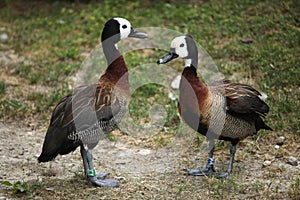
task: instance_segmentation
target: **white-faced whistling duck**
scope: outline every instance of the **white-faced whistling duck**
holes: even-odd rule
[[[269,111],[269,107],[261,98],[261,94],[255,89],[248,85],[236,83],[232,83],[227,80],[217,81],[209,85],[202,83],[197,75],[198,57],[198,50],[194,40],[190,35],[176,37],[171,43],[170,52],[156,63],[160,64],[164,64],[178,57],[185,59],[185,67],[182,73],[179,90],[179,97],[178,110],[183,120],[193,129],[206,137],[209,142],[210,151],[207,165],[205,169],[188,169],[188,174],[198,176],[211,174],[215,171],[213,154],[214,150],[215,140],[219,140],[230,141],[232,145],[230,149],[230,160],[227,172],[216,177],[225,178],[231,176],[237,142],[249,136],[256,134],[260,129],[273,130],[263,122],[263,118]]]
[[[128,70],[123,57],[116,46],[119,41],[128,37],[143,38],[148,38],[147,34],[134,30],[131,26],[130,22],[122,18],[112,18],[106,22],[103,29],[101,38],[103,51],[107,61],[108,67],[97,83],[91,85],[81,86],[77,88],[70,94],[61,99],[53,111],[49,127],[46,134],[41,154],[38,158],[38,162],[47,162],[53,160],[58,154],[62,155],[70,153],[80,146],[80,150],[83,161],[84,171],[87,180],[97,186],[118,187],[118,180],[106,179],[107,173],[97,174],[93,166],[92,155],[92,150],[103,136],[115,129],[128,109],[129,93]]]

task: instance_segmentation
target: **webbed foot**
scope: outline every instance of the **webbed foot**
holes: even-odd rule
[[[111,179],[106,179],[104,178],[108,175],[102,174],[94,176],[89,176],[88,179],[91,183],[97,186],[106,187],[117,187],[119,186],[118,181],[119,180]]]
[[[98,179],[104,179],[111,173],[99,173],[94,176]]]
[[[212,175],[215,171],[215,170],[213,165],[209,165],[211,166],[208,166],[204,169],[187,169],[187,171],[188,175],[197,176],[207,176]]]
[[[231,177],[231,173],[227,172],[223,173],[215,177],[222,179],[226,179]]]

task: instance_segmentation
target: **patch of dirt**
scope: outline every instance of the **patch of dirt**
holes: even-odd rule
[[[128,142],[132,140],[131,136],[120,136],[116,143],[110,142],[106,140],[101,141],[93,151],[95,168],[100,172],[110,172],[110,178],[121,178],[121,188],[123,188],[124,195],[128,197],[128,191],[134,188],[139,190],[139,185],[152,188],[148,192],[152,195],[164,188],[170,191],[165,191],[164,195],[169,196],[168,192],[172,191],[181,184],[191,186],[187,191],[194,190],[194,184],[209,184],[205,181],[213,181],[203,177],[189,177],[183,174],[182,168],[193,167],[199,166],[199,163],[205,163],[207,153],[197,151],[197,148],[193,144],[183,146],[175,143],[169,148],[159,148],[155,149],[147,148]],[[82,176],[83,169],[79,149],[69,155],[59,156],[52,162],[38,164],[36,159],[40,153],[46,129],[45,124],[35,124],[33,123],[29,126],[25,126],[20,123],[0,124],[0,152],[1,156],[0,181],[8,181],[12,182],[21,181],[32,181],[42,178],[44,184],[47,190],[55,191],[58,198],[62,198],[59,193],[60,189],[57,185],[66,184],[64,190],[69,187],[68,199],[74,191],[74,187],[79,183],[81,183],[80,187],[88,188],[87,193],[91,190],[98,191],[92,187],[87,185]],[[299,176],[300,166],[292,166],[286,162],[285,156],[280,158],[268,153],[268,150],[261,146],[257,147],[258,143],[252,140],[247,139],[239,145],[234,166],[234,173],[236,176],[236,180],[245,190],[244,198],[249,198],[255,187],[259,188],[261,194],[270,193],[275,189],[278,196],[289,198],[288,194],[293,178]],[[217,147],[215,155],[217,160],[216,169],[221,172],[226,169],[229,155],[227,148],[219,149]],[[270,166],[263,166],[263,162],[268,159],[271,160]],[[49,198],[49,195],[39,194],[43,197]],[[8,194],[2,194],[2,199]],[[208,198],[210,194],[202,196]],[[260,194],[253,194],[255,198]],[[299,159],[299,154],[294,156]],[[99,189],[102,193],[104,189]],[[177,143],[182,140],[176,140]],[[185,183],[187,180],[189,184]]]

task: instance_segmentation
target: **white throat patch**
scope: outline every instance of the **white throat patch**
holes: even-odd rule
[[[120,38],[121,40],[127,38],[129,35],[131,31],[131,25],[129,21],[123,18],[114,18],[114,20],[117,20],[119,22],[120,26],[119,28],[120,32]]]
[[[192,63],[192,59],[186,59],[185,61],[185,65],[186,67],[190,67]]]

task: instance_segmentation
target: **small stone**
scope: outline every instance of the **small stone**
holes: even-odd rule
[[[264,160],[263,166],[265,167],[271,165],[271,161],[270,160],[266,160],[265,162]]]
[[[5,41],[8,40],[8,35],[6,33],[2,33],[1,35],[0,33],[0,39],[1,41]]]
[[[267,160],[272,161],[275,159],[275,156],[269,154],[265,154],[265,159],[263,160]]]
[[[283,145],[285,140],[285,137],[283,136],[279,136],[281,137],[277,138],[276,143],[278,145]]]
[[[47,187],[46,190],[49,191],[54,191],[55,190],[54,187]]]
[[[293,166],[297,166],[298,164],[298,162],[296,158],[292,156],[291,155],[288,159],[288,163]]]
[[[141,149],[141,151],[140,149],[138,153],[142,155],[149,155],[151,152],[151,150],[147,149]]]
[[[275,145],[275,149],[279,149],[281,147],[279,145]]]
[[[254,42],[254,39],[252,38],[245,38],[241,40],[243,42],[241,43],[249,44]]]

